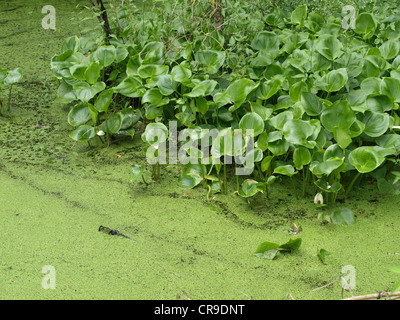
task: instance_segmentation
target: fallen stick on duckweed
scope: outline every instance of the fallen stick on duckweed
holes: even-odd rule
[[[344,300],[362,300],[379,299],[386,298],[383,300],[391,300],[400,299],[400,291],[398,292],[391,293],[389,292],[382,291],[377,293],[364,295],[358,296],[353,296],[349,298],[343,299]]]

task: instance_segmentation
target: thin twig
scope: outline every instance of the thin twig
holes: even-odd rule
[[[386,297],[385,301],[386,300],[391,300],[400,299],[400,291],[392,293],[383,291],[378,293],[363,295],[359,296],[355,296],[348,298],[342,300],[364,300],[377,299],[381,299],[384,297]]]

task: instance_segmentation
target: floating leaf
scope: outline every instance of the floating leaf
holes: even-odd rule
[[[337,209],[333,211],[332,210],[331,217],[332,221],[334,224],[338,224],[353,225],[355,222],[355,218],[353,213],[350,209],[346,208],[341,208],[343,209]]]
[[[330,252],[326,250],[321,248],[318,252],[317,255],[323,264],[326,264],[326,257],[331,254]]]

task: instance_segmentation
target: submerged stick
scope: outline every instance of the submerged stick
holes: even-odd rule
[[[137,241],[133,239],[120,232],[117,230],[106,227],[101,225],[98,230],[98,231],[102,231],[107,233],[108,234],[113,235],[117,235],[128,239],[132,241]]]

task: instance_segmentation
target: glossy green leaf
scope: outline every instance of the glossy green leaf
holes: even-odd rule
[[[123,115],[120,111],[112,116],[107,120],[102,123],[98,128],[104,132],[107,132],[111,134],[116,134],[120,129],[122,125],[123,117]]]
[[[355,22],[355,32],[359,34],[364,34],[364,39],[368,39],[372,37],[374,34],[377,27],[377,23],[376,20],[372,14],[364,12],[360,14],[357,18]]]
[[[227,89],[227,93],[231,99],[234,104],[229,110],[232,112],[241,106],[246,99],[247,97],[254,88],[255,90],[255,84],[252,80],[244,78],[242,79],[238,79],[231,83]]]
[[[297,24],[302,27],[307,16],[307,7],[306,5],[302,5],[300,6],[299,6],[292,12],[291,17],[291,21],[293,24]]]
[[[102,46],[97,49],[93,54],[94,58],[99,61],[100,67],[103,68],[108,66],[112,64],[116,58],[116,49],[114,46],[110,45],[111,46]]]
[[[94,127],[87,125],[82,125],[79,127],[70,134],[70,136],[73,140],[81,142],[85,142],[89,140],[95,136],[95,131]]]
[[[310,92],[303,92],[301,95],[301,101],[304,109],[306,113],[310,116],[316,116],[320,115],[324,107],[322,103],[318,97],[314,94]]]
[[[87,102],[93,98],[96,94],[104,90],[106,86],[107,85],[103,82],[98,82],[92,86],[86,82],[77,82],[73,87],[77,98],[83,102]]]
[[[264,258],[272,260],[276,257],[277,251],[278,253],[279,244],[270,242],[264,242],[259,245],[254,253],[254,255],[258,256],[260,258]]]
[[[133,98],[138,97],[142,97],[145,92],[143,85],[141,80],[135,77],[126,77],[120,84],[114,88],[116,92],[117,92],[125,96]]]
[[[89,111],[88,104],[84,103],[81,103],[76,105],[69,111],[68,116],[68,120],[69,124],[73,126],[77,126],[83,124],[84,124],[91,119],[91,117]]]
[[[153,88],[151,89],[146,91],[142,98],[142,103],[149,103],[155,106],[161,106],[169,103],[169,99],[168,98],[163,96],[158,88]]]
[[[295,239],[291,239],[286,243],[279,246],[279,250],[290,251],[298,250],[300,248],[302,241],[302,239],[301,238],[297,238]]]
[[[354,122],[356,118],[355,114],[351,108],[351,107],[347,101],[339,100],[329,106],[325,108],[321,115],[321,122],[326,129],[331,132],[334,132],[335,126],[344,130],[348,130]]]
[[[390,119],[388,114],[384,113],[369,111],[367,111],[364,115],[362,122],[366,125],[365,126],[364,133],[371,137],[378,137],[382,135],[388,130],[390,123]]]
[[[352,151],[349,155],[349,162],[361,173],[367,173],[372,171],[379,167],[384,161],[385,157],[376,150],[375,148],[366,146],[368,147],[360,147]]]
[[[279,49],[279,39],[277,35],[273,32],[267,31],[261,31],[256,35],[251,43],[251,45],[254,50],[265,50],[278,51]]]
[[[107,112],[108,109],[110,104],[111,104],[114,92],[114,90],[113,88],[102,91],[100,94],[99,94],[95,102],[95,107],[98,112]]]
[[[321,36],[316,40],[315,41],[315,49],[324,57],[330,61],[332,61],[338,58],[342,53],[343,44],[333,35],[327,34],[325,34]]]
[[[94,62],[92,62],[87,68],[85,72],[85,78],[88,83],[92,85],[93,85],[98,82],[97,81],[100,75],[100,67],[98,62],[96,61]]]
[[[345,86],[348,80],[347,68],[342,68],[340,69],[334,70],[329,72],[329,73],[322,77],[322,79],[316,83],[316,86],[321,89],[328,92],[333,92],[338,91]]]
[[[242,184],[241,188],[238,190],[238,194],[239,196],[247,198],[247,197],[251,197],[258,193],[263,191],[260,189],[257,181],[250,179],[246,179]]]
[[[150,78],[158,76],[167,74],[169,70],[169,67],[166,65],[141,65],[137,70],[138,75],[142,78]]]
[[[207,71],[212,74],[217,72],[222,65],[224,64],[226,56],[226,53],[222,51],[210,50],[200,50],[195,53],[196,62],[197,61],[201,64],[206,66],[207,67]]]
[[[309,150],[309,149],[303,147],[299,147],[295,149],[293,153],[293,159],[296,169],[299,170],[303,169],[303,166],[308,165],[311,161],[311,154]]]
[[[279,174],[280,174],[291,177],[297,173],[292,165],[283,165],[285,166],[280,166],[276,168],[275,167],[274,173]]]
[[[264,122],[262,118],[256,113],[254,112],[250,112],[252,113],[248,113],[243,116],[239,123],[239,128],[242,129],[244,134],[248,135],[250,131],[247,130],[251,130],[254,132],[251,135],[255,137],[261,134],[264,130]]]

